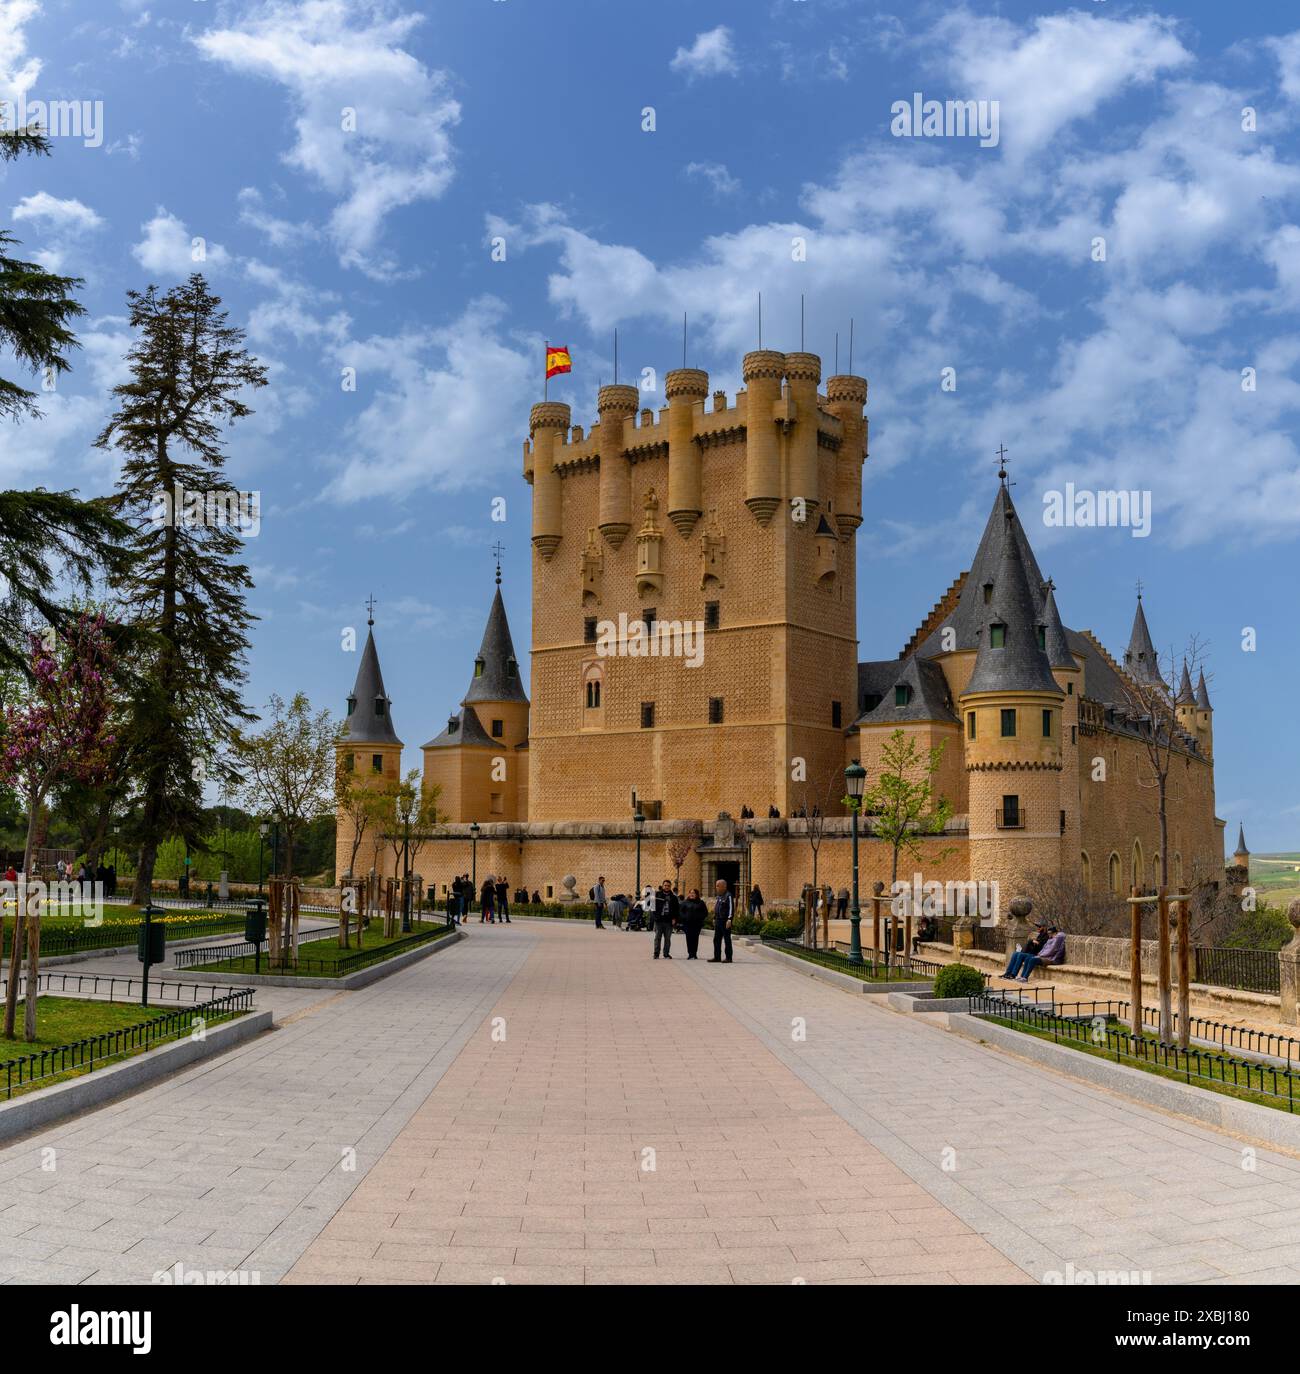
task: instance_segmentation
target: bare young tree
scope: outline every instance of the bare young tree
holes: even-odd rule
[[[1033,894],[1037,918],[1049,919],[1071,934],[1129,938],[1130,918],[1127,902],[1112,892],[1090,890],[1079,873],[1053,869],[1038,869],[1025,874],[1026,889]]]

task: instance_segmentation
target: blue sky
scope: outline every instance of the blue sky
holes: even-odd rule
[[[797,349],[801,293],[809,348],[846,368],[849,319],[855,320],[854,369],[870,378],[871,443],[859,553],[861,657],[890,657],[969,559],[993,496],[997,445],[1006,444],[1017,503],[1068,625],[1092,629],[1115,654],[1127,643],[1138,577],[1157,647],[1182,653],[1193,633],[1205,644],[1215,714],[1218,811],[1258,849],[1300,849],[1300,741],[1293,688],[1299,680],[1300,458],[1294,437],[1300,400],[1300,21],[1285,6],[885,5],[828,0],[637,5],[599,0],[0,0],[0,96],[102,102],[102,138],[57,138],[53,159],[3,169],[0,215],[35,257],[86,278],[83,349],[40,420],[0,430],[0,482],[108,489],[113,459],[90,448],[123,363],[125,290],[204,269],[272,374],[229,446],[232,482],[263,494],[262,532],[247,545],[257,585],[249,700],[298,690],[340,708],[357,664],[339,645],[373,591],[383,668],[410,766],[464,692],[492,587],[491,543],[505,543],[505,588],[517,645],[528,644],[529,493],[519,454],[547,337],[570,344],[576,368],[551,389],[588,426],[619,328],[621,378],[678,365],[682,313],[690,315],[690,361],[734,393],[762,290],[766,344]],[[1044,528],[1043,493],[1075,488],[1151,491],[1152,530]],[[999,139],[893,137],[891,104],[923,98],[998,101]]]

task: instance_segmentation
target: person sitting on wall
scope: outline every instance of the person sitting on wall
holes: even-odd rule
[[[1063,962],[1065,935],[1055,927],[1040,927],[1037,938],[1027,942],[1025,948],[1013,955],[1003,976],[1027,983],[1029,974],[1039,963],[1056,964]]]

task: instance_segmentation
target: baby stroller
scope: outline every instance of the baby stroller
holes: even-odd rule
[[[654,898],[653,890],[647,886],[644,890],[640,900],[633,905],[628,921],[628,930],[643,931],[649,929],[650,919],[650,914],[653,910]]]

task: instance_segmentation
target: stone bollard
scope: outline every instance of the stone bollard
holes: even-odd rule
[[[1280,1007],[1280,1022],[1293,1025],[1300,1022],[1297,1010],[1297,1002],[1300,995],[1300,898],[1290,904],[1287,914],[1293,928],[1293,936],[1289,944],[1279,951]]]
[[[1005,951],[1009,958],[1028,939],[1031,927],[1028,919],[1033,909],[1032,900],[1022,896],[1013,899],[1009,905],[1010,918],[1005,925],[1006,935]]]

